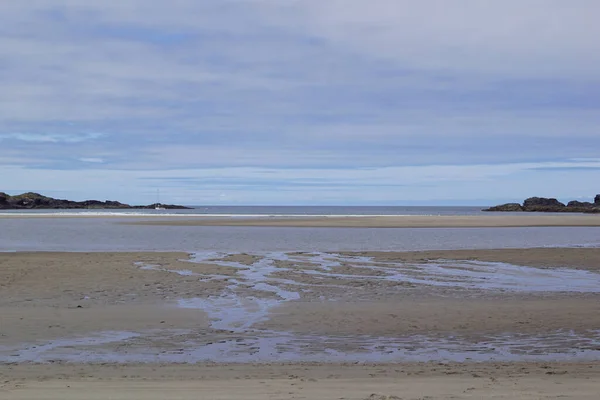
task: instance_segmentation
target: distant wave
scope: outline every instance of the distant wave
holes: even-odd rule
[[[562,245],[551,245],[541,246],[544,248],[600,248],[600,243],[587,243],[585,244]]]

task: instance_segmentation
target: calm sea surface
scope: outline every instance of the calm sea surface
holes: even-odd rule
[[[41,214],[54,214],[63,215],[67,214],[106,215],[146,215],[150,216],[159,215],[175,215],[179,216],[188,215],[242,216],[244,215],[287,216],[328,215],[429,215],[474,215],[485,214],[481,210],[486,206],[454,207],[381,206],[248,206],[196,206],[192,209],[186,210],[88,210],[84,209],[78,210],[1,210],[0,214],[22,215]]]
[[[155,226],[127,225],[118,223],[131,221],[131,217],[119,218],[113,214],[140,214],[135,220],[153,219],[158,215],[182,214],[229,215],[234,218],[244,215],[475,215],[481,214],[480,207],[205,207],[192,210],[170,211],[139,210],[134,212],[86,210],[66,211],[32,211],[27,214],[45,214],[57,216],[64,214],[114,215],[110,218],[0,218],[0,251],[195,251],[251,252],[256,251],[320,251],[397,250],[504,248],[518,248],[552,246],[578,246],[595,247],[600,246],[600,227],[480,228],[401,228],[395,229],[349,228],[238,227],[184,226]],[[14,215],[24,212],[5,212]]]

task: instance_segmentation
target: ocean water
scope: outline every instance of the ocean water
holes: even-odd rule
[[[320,228],[217,226],[151,226],[122,224],[132,218],[0,218],[0,251],[185,251],[189,252],[210,251],[240,252],[275,251],[392,251],[506,248],[555,247],[600,247],[600,227],[540,227],[492,228]]]
[[[368,215],[372,216],[383,215],[480,215],[485,213],[481,211],[486,206],[429,206],[425,207],[413,206],[194,206],[194,208],[186,210],[92,210],[83,209],[69,210],[0,210],[0,214],[17,215],[104,215],[169,216],[203,215],[208,216],[334,216],[357,216]]]

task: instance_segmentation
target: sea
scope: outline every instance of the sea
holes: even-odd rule
[[[180,251],[195,252],[202,251],[245,252],[268,251],[392,251],[549,247],[600,247],[600,227],[444,228],[385,228],[257,227],[231,226],[153,226],[128,224],[131,220],[198,218],[284,217],[327,216],[407,216],[424,215],[435,216],[452,215],[456,216],[491,215],[501,218],[509,213],[488,214],[481,211],[483,207],[418,207],[396,206],[371,207],[341,206],[201,206],[186,210],[8,210],[0,211],[0,251]]]
[[[110,215],[163,216],[195,216],[199,215],[224,217],[263,216],[379,216],[392,215],[396,216],[409,215],[482,215],[487,213],[483,212],[484,206],[190,206],[190,209],[178,210],[157,210],[135,209],[116,210],[112,209],[103,210],[93,209],[53,210],[0,210],[0,216],[5,214],[14,215],[49,215],[53,216],[60,215],[92,215],[106,216]]]

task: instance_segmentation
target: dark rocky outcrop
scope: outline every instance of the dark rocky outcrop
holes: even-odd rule
[[[504,204],[488,208],[484,211],[497,211],[512,212],[516,212],[523,211],[523,207],[518,203],[508,203]]]
[[[572,207],[579,208],[593,208],[594,206],[594,204],[590,202],[582,202],[573,200],[573,201],[568,202],[567,207],[574,208]]]
[[[0,209],[21,209],[25,210],[30,209],[154,209],[158,204],[154,204],[145,206],[133,206],[116,201],[111,201],[87,200],[79,202],[75,201],[51,198],[37,193],[30,192],[19,195],[11,196],[0,191]],[[166,209],[188,209],[188,207],[177,205],[160,205]]]
[[[533,212],[537,211],[546,212],[561,212],[567,206],[554,198],[531,197],[525,200],[523,206],[524,211],[529,211]]]
[[[571,201],[566,205],[554,198],[532,197],[525,200],[522,205],[515,203],[509,203],[496,206],[485,209],[482,211],[501,212],[517,212],[521,211],[528,212],[565,212],[588,213],[600,213],[600,195],[596,195],[594,203],[589,202]]]

